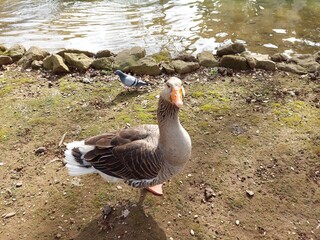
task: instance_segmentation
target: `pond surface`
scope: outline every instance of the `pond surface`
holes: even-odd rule
[[[53,51],[64,48],[74,48],[92,51],[107,49],[116,52],[134,46],[141,46],[146,48],[148,54],[167,49],[173,53],[177,53],[184,50],[191,53],[195,53],[205,50],[215,50],[220,44],[237,41],[245,42],[249,51],[260,53],[286,52],[311,53],[320,50],[320,0],[170,0],[94,0],[90,1],[54,0],[0,0],[0,42],[8,47],[19,42],[27,48],[34,45]]]

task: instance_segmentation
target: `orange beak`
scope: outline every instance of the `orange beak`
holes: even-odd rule
[[[181,88],[173,88],[171,94],[171,102],[179,108],[182,107],[183,103],[184,90],[182,86]]]

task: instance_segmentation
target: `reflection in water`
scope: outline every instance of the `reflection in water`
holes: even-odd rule
[[[34,45],[42,47],[51,51],[63,48],[75,48],[96,51],[103,49],[109,49],[116,52],[125,48],[138,45],[145,47],[149,54],[166,48],[172,52],[179,52],[185,50],[194,53],[204,50],[213,50],[223,42],[241,41],[247,44],[249,50],[262,53],[270,53],[277,51],[313,52],[320,49],[320,1],[316,0],[232,0],[228,1],[218,0],[94,0],[89,1],[61,0],[0,0],[0,43],[10,46],[15,43],[20,43],[27,47]]]

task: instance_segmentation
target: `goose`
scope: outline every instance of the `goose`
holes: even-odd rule
[[[178,115],[179,111],[183,104],[183,99],[185,92],[180,79],[176,77],[171,77],[165,84],[163,89],[160,94],[157,111],[157,118],[158,124],[146,124],[131,128],[123,129],[117,132],[110,132],[99,135],[80,141],[75,141],[68,144],[65,154],[66,167],[70,176],[77,176],[92,173],[98,173],[105,179],[110,182],[122,180],[127,184],[136,188],[144,188],[156,195],[163,195],[163,183],[170,179],[175,175],[182,171],[183,167],[190,158],[192,146],[190,136],[180,123]]]

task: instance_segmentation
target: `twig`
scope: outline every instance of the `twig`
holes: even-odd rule
[[[60,141],[58,146],[61,147],[62,146],[66,136],[67,132],[65,132],[62,137]]]
[[[55,158],[53,159],[47,163],[47,165],[52,163],[56,161],[62,161],[62,160],[58,158]]]

